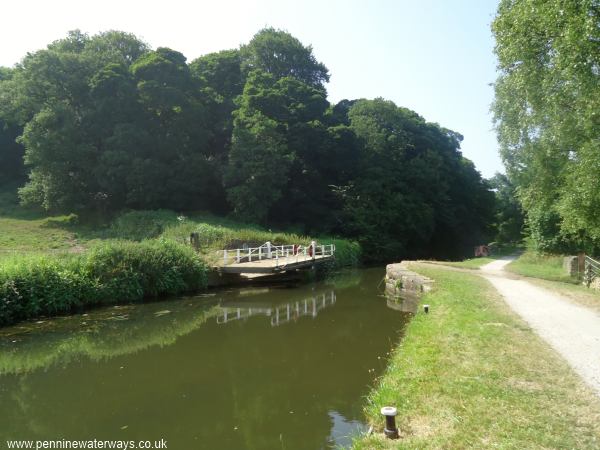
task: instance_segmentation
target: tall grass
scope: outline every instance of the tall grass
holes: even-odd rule
[[[205,263],[188,247],[164,239],[141,242],[111,241],[103,243],[80,255],[45,255],[5,259],[0,262],[0,326],[35,317],[72,312],[91,305],[138,301],[146,298],[197,290],[206,286],[207,270]]]
[[[132,211],[122,214],[112,221],[109,230],[109,236],[124,239],[140,241],[146,239],[150,239],[159,237],[167,227],[178,222],[178,217],[175,212],[167,210],[155,210],[151,211]]]

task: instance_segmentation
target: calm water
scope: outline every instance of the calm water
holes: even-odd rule
[[[0,442],[9,439],[48,439],[167,440],[169,450],[210,449],[319,449],[349,444],[349,436],[364,428],[362,406],[371,385],[385,367],[388,352],[396,343],[410,314],[400,311],[406,307],[387,303],[377,288],[384,274],[383,269],[371,269],[345,274],[332,281],[291,288],[247,288],[150,304],[108,308],[82,315],[0,330]]]

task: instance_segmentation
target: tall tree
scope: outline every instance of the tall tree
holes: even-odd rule
[[[493,107],[502,155],[510,179],[515,184],[526,215],[529,231],[540,249],[557,251],[571,249],[583,245],[591,248],[600,244],[600,185],[598,179],[600,164],[599,144],[600,124],[597,112],[600,106],[600,5],[595,0],[556,0],[541,2],[534,0],[502,0],[492,27],[496,40],[496,51],[500,73],[495,86],[496,99]]]
[[[273,204],[282,197],[284,187],[288,181],[288,173],[294,157],[289,151],[285,137],[285,126],[277,121],[282,111],[281,96],[276,87],[276,81],[273,76],[261,70],[255,70],[249,74],[242,96],[239,101],[240,106],[235,115],[232,144],[225,180],[228,190],[228,197],[234,208],[235,213],[246,219],[258,222],[264,222]]]
[[[5,111],[0,106],[0,184],[7,182],[20,182],[24,181],[26,173],[23,161],[24,149],[16,140],[22,134],[22,127],[18,125],[16,118],[11,115],[9,111]],[[8,87],[14,71],[8,68],[0,67],[0,103],[2,103],[4,95],[3,94]]]
[[[329,75],[328,70],[323,63],[317,61],[315,57],[311,46],[304,46],[297,38],[293,37],[290,33],[272,28],[265,28],[256,33],[251,41],[241,49],[243,60],[242,67],[246,73],[256,69],[262,70],[270,74],[276,79],[287,77],[292,77],[315,88],[324,89],[323,83],[329,81]]]
[[[459,151],[460,135],[426,122],[414,112],[382,99],[357,101],[349,110],[350,124],[363,146],[359,175],[343,192],[347,217],[346,232],[356,236],[363,243],[366,253],[385,259],[410,256],[462,256],[469,247],[485,239],[486,227],[492,213],[493,196],[470,161],[464,159]]]
[[[254,70],[249,74],[243,94],[239,100],[240,107],[235,113],[233,140],[226,180],[230,200],[239,214],[256,221],[267,221],[282,224],[304,224],[307,229],[330,228],[332,213],[336,200],[330,185],[343,182],[344,168],[353,161],[352,152],[355,147],[352,132],[342,126],[330,127],[325,126],[325,116],[329,106],[323,91],[292,77],[285,77],[277,80],[274,76],[261,70]],[[344,159],[342,145],[347,145],[347,155]],[[336,166],[337,157],[341,162]]]
[[[207,99],[181,53],[165,48],[150,51],[146,45],[131,34],[113,31],[90,37],[76,31],[45,49],[29,55],[17,66],[6,90],[0,85],[0,94],[8,100],[1,110],[25,127],[21,140],[27,149],[25,159],[30,168],[30,182],[20,191],[24,201],[41,204],[48,209],[113,210],[125,207],[143,208],[170,207],[180,209],[207,209],[216,197],[223,198],[219,166],[212,162],[209,144],[211,132],[208,122]]]
[[[113,31],[90,36],[77,31],[39,51],[26,56],[13,70],[0,71],[0,138],[15,142],[13,135],[21,133],[30,180],[21,191],[22,199],[52,209],[108,212],[126,208],[206,209],[221,213],[232,212],[246,220],[316,232],[342,233],[360,240],[374,260],[419,256],[458,256],[473,244],[483,242],[493,213],[493,195],[472,164],[460,154],[461,135],[425,121],[414,112],[384,100],[344,100],[330,106],[324,85],[330,77],[325,66],[317,61],[311,49],[286,32],[269,28],[259,31],[249,43],[239,49],[205,55],[188,64],[183,54],[168,48],[152,49],[131,34]],[[1,148],[0,159],[9,154]]]
[[[242,92],[246,81],[241,69],[241,54],[239,50],[225,50],[220,52],[205,55],[194,60],[190,65],[192,76],[196,78],[207,99],[208,114],[210,118],[211,138],[209,145],[212,156],[218,159],[222,165],[226,164],[230,148],[233,129],[233,111],[237,108],[235,100]]]
[[[131,69],[137,83],[137,90],[141,104],[147,115],[148,131],[152,138],[152,145],[146,148],[146,153],[136,159],[130,179],[132,184],[129,189],[130,206],[152,208],[169,206],[176,209],[204,209],[208,207],[213,196],[213,187],[220,187],[220,180],[214,176],[209,159],[209,147],[210,131],[207,125],[208,120],[204,97],[190,71],[185,58],[181,53],[165,48],[159,48],[155,51],[145,54],[132,65]]]

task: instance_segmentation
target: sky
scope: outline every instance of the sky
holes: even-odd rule
[[[345,99],[382,97],[415,111],[430,122],[436,122],[463,135],[462,151],[486,178],[503,169],[489,109],[493,99],[493,83],[496,77],[496,62],[493,53],[494,41],[489,28],[497,7],[497,0],[245,0],[171,0],[167,1],[143,0],[20,0],[3,3],[0,31],[0,66],[13,66],[27,53],[43,48],[49,43],[65,36],[69,30],[79,29],[90,34],[113,29],[132,32],[153,47],[169,47],[183,53],[190,61],[206,53],[236,47],[249,41],[258,30],[267,26],[286,30],[307,45],[312,45],[315,56],[329,68],[331,79],[327,87],[330,103]]]

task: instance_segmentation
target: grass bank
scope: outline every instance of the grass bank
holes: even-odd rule
[[[96,245],[88,251],[80,254],[16,256],[0,260],[0,326],[34,318],[78,311],[90,306],[138,301],[143,299],[194,291],[204,288],[207,282],[207,266],[190,247],[164,240],[138,242],[112,241]]]
[[[414,265],[415,270],[436,280],[434,288],[422,301],[431,305],[430,315],[418,314],[409,325],[404,338],[391,357],[388,368],[368,398],[366,412],[369,420],[375,425],[376,433],[358,439],[353,443],[356,449],[397,448],[598,448],[600,444],[600,403],[595,395],[583,384],[562,359],[543,342],[521,319],[511,312],[488,282],[476,275]],[[398,423],[403,437],[395,442],[381,438],[382,420],[378,409],[384,405],[396,405],[398,409]]]
[[[17,186],[0,187],[0,259],[9,258],[16,255],[63,252],[77,247],[75,235],[68,227],[73,224],[74,216],[65,215],[51,216],[38,211],[19,206],[16,192]]]
[[[538,254],[529,250],[524,253],[506,267],[506,270],[523,276],[548,280],[557,281],[575,284],[579,282],[577,279],[566,274],[563,268],[563,255],[548,255]]]

